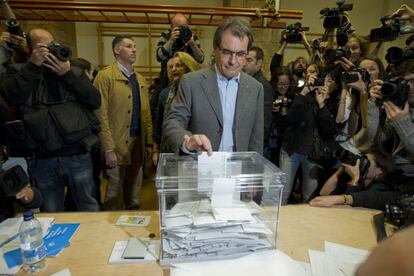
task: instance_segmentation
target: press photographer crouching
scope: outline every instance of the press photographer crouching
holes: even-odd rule
[[[399,196],[399,192],[395,190],[390,181],[391,177],[387,177],[393,175],[393,165],[388,156],[377,150],[372,150],[362,156],[357,156],[347,150],[340,148],[336,153],[337,158],[341,161],[342,165],[326,182],[322,188],[319,196],[311,200],[309,205],[319,207],[331,207],[337,205],[347,205],[384,210],[386,204],[397,200]]]
[[[15,203],[18,203],[22,207],[26,209],[33,209],[40,208],[42,201],[42,197],[38,189],[30,186],[28,177],[25,171],[19,166],[15,166],[7,170],[0,169],[0,222],[15,215]]]
[[[94,187],[92,173],[92,165],[89,151],[92,145],[98,141],[96,133],[100,129],[92,110],[99,108],[101,101],[99,93],[79,68],[70,68],[70,50],[62,45],[54,43],[54,38],[49,32],[39,28],[30,31],[27,38],[30,51],[29,62],[24,65],[19,72],[4,80],[0,86],[0,105],[3,98],[6,106],[15,109],[15,118],[11,118],[5,123],[6,135],[6,144],[9,150],[9,154],[14,157],[25,157],[28,162],[28,171],[31,180],[31,184],[39,189],[45,200],[41,210],[52,212],[64,210],[64,200],[65,186],[69,186],[78,211],[97,211],[99,207],[94,197]]]

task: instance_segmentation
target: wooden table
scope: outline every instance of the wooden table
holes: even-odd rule
[[[159,225],[158,212],[154,211],[140,212],[127,212],[70,213],[40,214],[38,216],[54,216],[57,223],[79,222],[81,225],[71,242],[71,246],[67,248],[56,258],[46,258],[46,268],[38,275],[48,275],[67,268],[71,271],[72,275],[146,275],[150,276],[169,275],[168,271],[162,269],[157,263],[108,265],[108,260],[115,241],[126,240],[133,236],[147,237],[151,233],[155,233],[159,240]],[[376,245],[375,230],[372,224],[372,216],[379,212],[374,210],[350,208],[318,208],[305,205],[291,205],[282,207],[280,217],[278,244],[278,248],[297,260],[309,262],[307,254],[308,249],[323,250],[325,240],[370,250]],[[114,226],[120,214],[152,215],[149,226],[145,228],[126,227]]]

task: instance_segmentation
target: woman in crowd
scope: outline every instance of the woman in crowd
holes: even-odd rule
[[[350,151],[355,154],[366,151],[372,146],[372,142],[368,137],[366,131],[367,105],[369,88],[373,85],[375,80],[382,79],[385,75],[384,66],[379,58],[373,57],[364,57],[360,59],[358,67],[364,71],[358,72],[353,72],[350,74],[355,74],[358,80],[350,83],[343,83],[342,88],[337,115],[336,116],[336,121],[340,130],[340,134],[337,139],[342,147]]]
[[[176,94],[179,82],[182,76],[187,73],[200,69],[200,65],[196,62],[192,56],[184,52],[178,52],[167,62],[167,71],[169,82],[169,86],[165,88],[160,92],[159,97],[154,127],[154,137],[153,154],[152,159],[155,166],[158,161],[159,156],[159,152],[169,152],[168,146],[163,141],[163,130],[163,122],[169,112],[171,103]]]
[[[273,118],[271,127],[269,133],[269,147],[263,155],[269,160],[270,160],[277,165],[279,165],[279,158],[280,150],[282,142],[282,137],[283,133],[286,128],[286,116],[289,108],[293,100],[294,96],[294,90],[292,84],[292,80],[289,68],[285,66],[277,67],[277,69],[272,77],[271,83],[273,88],[275,92],[275,97],[273,103]]]
[[[303,88],[301,92],[295,97],[286,117],[287,127],[283,137],[282,149],[280,153],[280,168],[287,173],[287,183],[283,190],[282,204],[286,204],[291,193],[295,177],[299,167],[302,167],[302,197],[305,202],[309,200],[312,194],[318,186],[317,176],[311,175],[311,171],[315,165],[307,158],[314,146],[314,141],[315,135],[333,140],[335,133],[335,126],[333,116],[336,112],[337,100],[337,90],[339,86],[337,78],[333,71],[324,72],[324,86],[313,87],[313,84],[317,77],[311,75],[308,82]],[[331,110],[335,110],[333,114]]]
[[[347,58],[343,57],[339,60],[335,61],[334,64],[342,67],[344,71],[349,71],[353,69],[354,69],[366,52],[366,50],[368,43],[363,39],[359,36],[355,34],[351,34],[348,36],[348,40],[345,49],[349,50],[349,57]]]

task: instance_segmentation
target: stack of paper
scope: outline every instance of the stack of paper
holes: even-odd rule
[[[369,251],[364,250],[350,247],[325,241],[325,252],[317,251],[313,250],[309,250],[309,257],[313,276],[330,276],[339,275],[350,276],[354,275],[357,269],[365,260],[369,256]]]
[[[160,245],[160,241],[158,240],[150,240],[152,241],[148,241],[147,249],[147,253],[143,259],[139,259],[137,258],[133,259],[129,259],[123,258],[123,254],[127,246],[128,242],[129,241],[116,241],[115,243],[108,262],[110,264],[121,264],[151,262],[156,262],[158,258],[159,249]]]
[[[209,199],[202,199],[204,200],[182,203],[178,203],[170,210],[166,213],[165,220],[165,228],[162,229],[163,258],[165,263],[169,260],[181,261],[190,260],[202,260],[222,258],[227,258],[244,255],[248,253],[271,248],[273,247],[271,239],[275,238],[273,232],[265,223],[261,221],[258,215],[262,208],[252,201],[248,203],[233,200],[232,204],[226,207],[218,207],[212,206]]]
[[[172,264],[171,272],[171,276],[225,276],[229,275],[248,276],[254,275],[259,276],[277,275],[280,276],[306,276],[310,275],[301,265],[279,250],[268,250],[263,252],[259,252],[242,257],[238,259],[230,260],[215,261]]]

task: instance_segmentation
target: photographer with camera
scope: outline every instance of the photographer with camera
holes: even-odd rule
[[[390,182],[387,177],[393,174],[393,165],[388,156],[377,150],[371,150],[367,153],[361,156],[357,156],[347,150],[339,149],[336,154],[343,165],[328,179],[320,191],[320,195],[309,202],[310,206],[321,207],[331,207],[337,205],[349,205],[357,207],[362,207],[385,210],[385,203],[394,202],[398,197],[399,193],[393,189]]]
[[[31,184],[39,188],[45,200],[42,210],[52,212],[64,210],[64,194],[66,185],[71,186],[72,196],[79,211],[97,211],[99,207],[94,196],[94,188],[92,172],[92,165],[89,152],[92,145],[99,141],[95,133],[99,128],[90,112],[99,107],[101,103],[100,94],[82,71],[71,67],[69,60],[71,56],[70,49],[55,42],[52,34],[43,29],[37,28],[28,32],[28,43],[30,50],[29,62],[22,67],[20,71],[3,81],[0,87],[0,94],[8,106],[16,108],[15,120],[6,122],[7,144],[11,156],[26,157],[28,162],[28,170],[31,180]]]
[[[289,68],[285,66],[280,66],[272,77],[271,84],[275,92],[275,97],[272,106],[272,120],[269,132],[269,141],[267,149],[266,148],[263,155],[279,167],[279,161],[280,151],[282,144],[282,140],[283,134],[287,126],[286,117],[295,95],[295,90],[291,84],[293,83]]]
[[[167,64],[168,60],[173,57],[176,52],[185,52],[191,55],[198,63],[202,64],[204,60],[204,54],[200,46],[198,38],[192,32],[187,22],[187,18],[183,14],[177,13],[171,20],[171,28],[167,31],[162,33],[159,41],[157,45],[156,53],[157,61],[161,63],[161,70],[160,75],[162,88],[168,87]]]
[[[409,59],[400,63],[397,69],[397,79],[384,82],[380,80],[375,81],[373,86],[369,89],[370,99],[368,102],[367,127],[367,135],[386,150],[392,154],[396,167],[401,170],[401,173],[409,177],[414,177],[414,59]]]
[[[16,166],[6,170],[0,167],[0,222],[10,217],[14,217],[16,208],[15,203],[26,209],[36,209],[41,207],[43,200],[42,196],[40,192],[37,188],[31,186],[28,182],[28,178],[26,174],[20,166]],[[19,171],[17,174],[13,173]],[[22,177],[15,177],[19,175]]]
[[[294,44],[302,43],[310,57],[312,53],[311,47],[307,39],[304,31],[310,28],[302,27],[299,21],[296,23],[288,26],[287,29],[283,31],[282,36],[281,44],[279,49],[272,58],[270,66],[271,75],[273,76],[278,68],[282,65],[282,59],[287,46],[289,43]],[[303,57],[298,57],[292,62],[291,71],[294,81],[298,83],[298,80],[304,80],[304,74],[307,64],[307,60]]]
[[[351,71],[342,73],[342,88],[336,120],[340,132],[337,139],[341,146],[355,154],[359,154],[364,151],[367,151],[372,145],[372,141],[367,135],[366,130],[368,90],[373,84],[375,80],[384,78],[385,72],[383,64],[378,58],[372,57],[363,57],[357,68]]]
[[[280,168],[287,173],[287,183],[283,190],[282,200],[282,204],[286,204],[291,194],[296,174],[300,166],[302,169],[302,193],[303,201],[307,202],[310,198],[318,185],[317,176],[311,173],[316,165],[310,158],[311,153],[315,150],[315,139],[323,139],[330,142],[334,140],[334,135],[336,134],[334,118],[337,106],[337,95],[340,84],[334,72],[330,71],[323,71],[323,83],[316,83],[317,77],[311,76],[300,93],[294,99],[286,117],[287,127],[283,135],[283,140],[282,149],[280,153]]]

